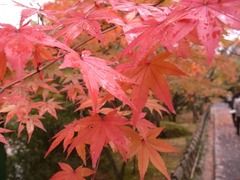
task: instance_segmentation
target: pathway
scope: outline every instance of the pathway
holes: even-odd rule
[[[224,103],[220,103],[215,105],[211,108],[211,117],[214,123],[214,137],[213,141],[214,147],[214,155],[213,159],[215,159],[215,180],[240,180],[240,136],[237,136],[235,126],[234,128],[233,122],[230,115],[228,106]]]

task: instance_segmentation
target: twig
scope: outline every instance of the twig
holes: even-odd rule
[[[10,88],[15,85],[35,75],[47,68],[49,67],[58,61],[58,60],[61,58],[57,59],[41,67],[29,74],[28,74],[22,78],[18,80],[14,81],[11,83],[1,88],[0,89],[0,94],[4,92],[6,89]]]
[[[78,50],[78,48],[86,44],[90,41],[94,40],[95,38],[96,37],[92,37],[79,44],[73,47],[74,50]],[[113,26],[111,26],[107,28],[104,29],[102,33],[103,34],[104,34],[113,30],[117,28],[114,24]]]
[[[65,56],[63,55],[62,54],[59,58],[53,61],[52,61],[49,63],[42,66],[36,70],[32,72],[29,74],[28,74],[22,78],[12,82],[9,84],[3,87],[0,87],[0,94],[4,92],[5,90],[10,88],[15,85],[33,76],[46,69],[51,66],[57,62],[62,58]],[[79,44],[72,49],[76,50],[80,47],[86,44],[96,38],[94,37],[92,37]],[[110,27],[109,27],[104,30],[103,30],[102,34],[104,34],[113,30],[116,29],[116,26],[112,26]]]

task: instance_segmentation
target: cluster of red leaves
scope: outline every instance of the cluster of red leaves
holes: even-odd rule
[[[83,180],[86,178],[83,178],[91,175],[95,172],[91,170],[91,169],[79,167],[74,170],[73,171],[72,167],[65,163],[59,163],[59,165],[62,171],[60,171],[55,174],[51,177],[51,180],[70,180],[68,179],[75,180]]]
[[[76,3],[61,1],[59,0],[60,8],[48,5],[48,10],[40,10],[18,4],[26,8],[22,11],[19,29],[7,24],[0,24],[0,77],[3,87],[0,97],[1,108],[0,112],[6,114],[5,126],[12,120],[18,121],[18,130],[19,136],[25,127],[30,141],[35,126],[46,131],[41,121],[44,114],[48,113],[57,119],[57,110],[62,108],[54,95],[66,92],[69,99],[81,105],[77,110],[91,107],[91,112],[89,116],[73,121],[53,137],[53,142],[46,154],[47,155],[63,141],[63,149],[69,154],[75,149],[86,166],[86,145],[90,147],[90,153],[92,161],[92,167],[96,169],[99,158],[104,147],[109,146],[115,151],[120,153],[125,161],[136,155],[138,161],[138,167],[141,179],[143,179],[150,161],[168,180],[170,178],[159,152],[175,152],[174,148],[159,139],[158,135],[162,132],[162,128],[157,127],[144,118],[142,111],[145,105],[157,110],[174,112],[168,85],[166,78],[170,75],[179,76],[186,75],[176,65],[170,62],[173,54],[180,55],[188,55],[192,44],[203,46],[206,52],[208,61],[212,61],[224,28],[240,28],[240,22],[238,18],[240,11],[240,0],[182,0],[167,7],[155,6],[151,4],[139,4],[132,1],[116,0],[76,1]],[[128,43],[124,49],[116,58],[115,63],[92,54],[89,50],[82,50],[78,52],[73,45],[84,37],[89,37],[97,39],[104,45],[104,37],[103,30],[106,25],[113,25],[122,28],[124,37]],[[81,179],[94,173],[94,171],[80,166],[75,171],[68,164],[58,163],[62,170],[54,175],[51,179]],[[24,76],[32,70],[39,72],[41,68],[48,67],[49,61],[59,62],[57,65],[58,69],[26,82]],[[102,106],[107,102],[111,102],[115,98],[119,99],[123,104],[128,106],[128,116],[118,107],[107,109]],[[35,14],[41,16],[50,26],[38,25],[30,25],[28,18]],[[56,77],[63,79],[61,87],[55,87]],[[8,87],[8,83],[12,80],[17,80],[20,84],[15,83]],[[42,96],[40,101],[33,100],[37,94]],[[7,143],[4,137],[0,134],[0,142]],[[11,132],[6,129],[1,129],[0,133]],[[149,96],[157,99],[149,101]],[[70,68],[73,73],[66,73]]]

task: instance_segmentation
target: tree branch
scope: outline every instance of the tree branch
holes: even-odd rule
[[[55,60],[50,62],[50,63],[44,65],[32,72],[28,74],[22,78],[12,82],[11,83],[4,86],[5,87],[0,87],[0,94],[4,92],[5,90],[10,88],[15,85],[33,76],[46,69],[54,64],[60,60],[65,56],[63,55],[62,55],[57,59]],[[76,50],[80,47],[86,44],[96,38],[94,37],[92,37],[88,39],[72,48],[72,49]],[[102,34],[104,34],[113,30],[117,28],[116,27],[115,25],[110,27],[109,27],[103,30]]]

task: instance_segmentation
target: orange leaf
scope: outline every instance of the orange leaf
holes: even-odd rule
[[[138,167],[140,175],[140,179],[143,180],[149,164],[149,160],[168,180],[170,180],[170,177],[167,171],[167,169],[164,162],[158,152],[176,152],[175,148],[161,140],[160,140],[156,137],[162,132],[163,128],[157,128],[153,129],[149,129],[148,134],[147,132],[146,137],[142,137],[136,133],[131,132],[133,131],[127,131],[130,133],[128,134],[130,138],[132,143],[129,151],[128,156],[130,158],[135,155],[137,156],[138,162]]]

